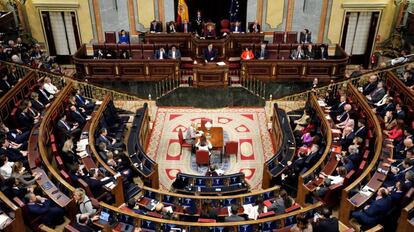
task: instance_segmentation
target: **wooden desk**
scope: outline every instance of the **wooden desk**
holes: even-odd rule
[[[210,131],[206,130],[208,129],[203,129],[204,134],[210,133],[211,137],[207,139],[211,142],[213,149],[222,149],[224,146],[223,132],[223,128],[221,127],[211,127]]]
[[[42,174],[40,178],[36,181],[37,183],[47,195],[48,197],[61,207],[65,207],[66,206],[70,203],[71,199],[59,190],[55,185],[48,177],[44,170],[43,169],[38,167],[38,168],[33,169],[32,172],[34,172]]]
[[[208,63],[206,64],[202,64],[194,65],[193,68],[193,76],[194,86],[199,87],[226,87],[228,84],[228,72],[229,70],[228,65],[223,66],[219,66],[215,63]]]

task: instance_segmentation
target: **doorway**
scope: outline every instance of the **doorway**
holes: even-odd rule
[[[375,11],[371,12],[346,12],[342,34],[341,46],[350,56],[350,64],[362,64],[364,68],[368,68],[370,62],[370,58],[372,51],[374,47],[375,39],[378,27],[378,23],[380,15],[380,11]]]
[[[70,63],[71,57],[80,47],[81,45],[78,26],[77,19],[75,12],[71,11],[43,11],[41,12],[43,23],[44,31],[48,47],[49,53],[52,56],[56,56],[58,61],[64,63]]]

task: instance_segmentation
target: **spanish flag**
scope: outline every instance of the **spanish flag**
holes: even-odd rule
[[[188,12],[188,8],[185,0],[179,0],[178,5],[177,13],[178,11],[177,18],[177,23],[180,24],[185,20],[189,21],[187,20],[189,19]]]

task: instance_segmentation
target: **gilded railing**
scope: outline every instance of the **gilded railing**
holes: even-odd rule
[[[29,72],[27,71],[32,71],[36,73],[40,77],[49,77],[52,81],[58,88],[63,87],[66,83],[71,82],[76,90],[76,88],[80,89],[83,95],[88,98],[95,99],[103,99],[108,93],[112,93],[113,99],[115,101],[144,101],[144,99],[139,98],[135,96],[130,95],[105,88],[96,86],[89,83],[75,80],[70,77],[53,73],[43,71],[26,66],[18,64],[2,61],[0,61],[0,65],[8,65],[17,67],[18,72],[23,74]]]
[[[394,71],[406,67],[406,66],[414,64],[414,62],[411,58],[410,62],[398,65],[390,65],[384,68],[375,69],[367,72],[362,73],[361,75],[354,78],[348,79],[338,82],[334,83],[330,83],[329,85],[317,88],[312,89],[304,92],[280,98],[275,100],[277,103],[285,101],[293,102],[291,103],[295,105],[295,101],[306,101],[311,93],[314,92],[319,96],[323,96],[326,92],[331,91],[335,94],[338,90],[342,89],[347,86],[348,82],[358,86],[361,84],[359,82],[372,75],[379,75],[388,71]]]

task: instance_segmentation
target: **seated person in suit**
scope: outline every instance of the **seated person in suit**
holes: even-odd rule
[[[17,120],[18,127],[20,130],[25,131],[31,130],[35,122],[35,118],[29,113],[27,106],[26,106],[22,104],[22,105],[19,106],[19,112],[17,116],[18,122]]]
[[[27,203],[27,207],[30,215],[34,217],[41,216],[41,220],[44,225],[54,228],[56,226],[61,224],[65,221],[64,217],[65,213],[64,209],[60,207],[54,205],[52,201],[46,198],[36,195],[33,193],[28,193],[25,197]]]
[[[324,60],[328,59],[328,52],[327,48],[325,44],[321,44],[323,45],[320,45],[319,50],[318,48],[317,57],[315,58]]]
[[[99,215],[96,215],[91,218],[85,215],[80,215],[77,221],[72,226],[80,232],[93,232],[98,230],[94,227],[93,221],[99,220]]]
[[[38,92],[40,102],[41,102],[45,105],[49,103],[50,103],[51,99],[53,99],[54,96],[52,94],[45,90],[43,84],[42,84],[35,86],[35,88],[34,89],[37,94]]]
[[[7,92],[13,87],[9,81],[8,82],[8,78],[6,74],[5,73],[0,75],[2,75],[0,82],[0,91],[2,91],[2,95],[3,94]]]
[[[80,128],[84,128],[83,127],[86,123],[86,122],[89,118],[83,113],[77,109],[75,105],[71,104],[73,105],[69,105],[70,115],[71,120],[75,122],[79,125]]]
[[[213,45],[211,44],[210,43],[206,49],[204,49],[203,56],[204,60],[207,64],[209,62],[214,62],[216,59],[217,53],[215,49],[213,49]]]
[[[384,217],[392,207],[392,202],[389,196],[388,197],[388,192],[386,188],[381,187],[378,191],[375,200],[370,204],[365,206],[364,209],[352,212],[352,217],[356,219],[361,225],[361,229],[367,229],[372,227],[376,225],[381,222]]]
[[[150,32],[153,33],[161,32],[162,30],[161,31],[161,26],[159,22],[154,19],[151,23],[150,26]]]
[[[173,33],[177,32],[176,26],[174,21],[172,21],[168,23],[167,29],[167,33]]]
[[[66,116],[64,113],[63,115],[59,121],[57,122],[57,126],[58,130],[62,132],[68,138],[75,136],[76,137],[80,135],[81,131],[78,124],[76,123],[71,123],[66,120]]]
[[[51,104],[49,103],[45,105],[40,101],[39,100],[39,94],[35,92],[32,92],[30,98],[30,100],[34,109],[37,111],[42,112],[45,108],[46,107],[47,107]]]
[[[231,215],[226,217],[225,218],[225,222],[232,222],[245,221],[245,218],[244,218],[240,216],[238,216],[238,208],[240,208],[236,205],[231,205]]]
[[[117,58],[116,53],[113,49],[108,48],[104,50],[104,58],[107,59],[115,59]]]
[[[166,59],[168,58],[165,50],[163,47],[161,47],[156,51],[155,55],[156,57],[154,58],[159,59]]]
[[[316,232],[339,232],[339,223],[337,218],[333,217],[332,218],[332,213],[330,209],[326,207],[322,207],[319,212],[319,216],[315,218],[316,220],[313,226],[313,231]]]
[[[129,44],[130,42],[129,36],[126,32],[125,30],[121,30],[121,33],[120,34],[118,43],[121,44]]]
[[[298,49],[292,50],[291,55],[291,59],[298,60],[304,59],[305,57],[305,52],[303,50],[301,45],[298,45],[297,48]]]
[[[311,33],[308,29],[304,29],[304,31],[300,33],[300,41],[298,42],[303,43],[311,43]]]
[[[184,20],[180,26],[180,32],[186,33],[190,33],[192,32],[192,28],[190,22],[189,24],[188,20]]]
[[[353,129],[352,127],[345,127],[343,130],[342,135],[340,140],[342,148],[343,151],[347,151],[349,146],[353,143],[354,136]]]
[[[168,58],[171,59],[180,59],[181,57],[180,49],[179,51],[176,47],[177,46],[172,46],[168,53]]]
[[[378,76],[374,75],[373,75],[369,77],[369,80],[367,84],[366,84],[362,87],[362,91],[363,95],[367,96],[368,95],[372,92],[377,88],[378,80]]]
[[[315,50],[313,48],[312,44],[308,44],[307,49],[305,51],[305,55],[307,59],[313,60],[315,57]]]
[[[27,141],[30,135],[30,131],[22,131],[18,129],[9,129],[3,122],[1,118],[0,119],[0,134],[3,134],[8,140],[18,144],[27,143]]]
[[[335,118],[334,119],[335,122],[340,123],[347,121],[350,117],[350,114],[349,114],[352,109],[352,106],[349,104],[345,104],[343,110],[343,112]]]
[[[216,31],[213,25],[211,24],[209,24],[204,32],[204,37],[208,38],[212,38],[216,37]]]
[[[98,198],[103,195],[106,191],[103,187],[104,186],[109,183],[115,180],[116,174],[114,177],[110,177],[103,181],[101,181],[102,177],[101,173],[100,173],[99,169],[95,168],[93,168],[89,170],[89,176],[85,178],[85,181],[88,185],[92,193],[94,198]]]
[[[16,144],[11,142],[7,139],[5,138],[1,138],[0,143],[1,145],[0,150],[0,154],[4,154],[9,158],[7,159],[13,162],[19,161],[26,162],[27,162],[27,157],[26,159],[27,153],[27,151],[19,150],[23,148],[21,148],[21,144]]]
[[[81,93],[80,89],[78,89],[71,94],[76,97],[75,101],[76,99],[76,105],[78,108],[80,107],[84,109],[86,114],[89,115],[91,114],[95,107],[95,103],[86,99],[86,98],[81,95]]]
[[[374,104],[378,102],[383,99],[383,98],[386,94],[386,90],[384,88],[384,83],[381,81],[379,81],[376,88],[370,93],[371,94],[366,95],[366,97],[369,103]]]
[[[239,33],[243,32],[243,30],[241,26],[241,22],[240,21],[236,21],[235,23],[231,28],[231,32],[235,33]]]
[[[260,46],[260,50],[257,50],[255,56],[255,58],[262,60],[262,59],[266,59],[267,57],[266,43],[262,43]]]
[[[114,150],[123,150],[124,145],[120,142],[117,142],[117,140],[108,136],[108,132],[106,128],[102,128],[99,135],[96,139],[96,145],[98,145],[102,142],[105,143],[108,149],[109,150],[113,151]]]
[[[259,33],[261,31],[261,27],[257,20],[255,20],[249,27],[249,32],[252,33]]]
[[[254,55],[252,51],[253,50],[250,50],[247,46],[243,52],[242,51],[241,58],[243,60],[249,60],[254,59]]]

